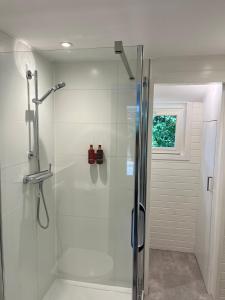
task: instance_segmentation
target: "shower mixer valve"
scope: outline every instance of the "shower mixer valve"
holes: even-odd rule
[[[49,164],[49,169],[47,169],[43,171],[37,172],[27,175],[24,176],[23,181],[24,184],[30,183],[32,184],[36,184],[40,183],[53,176],[53,172],[51,170],[51,164]]]

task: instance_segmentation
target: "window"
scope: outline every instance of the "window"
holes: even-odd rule
[[[176,140],[176,128],[177,116],[175,115],[154,115],[153,118],[153,125],[152,142],[152,146],[158,148],[175,148]]]
[[[188,159],[189,148],[190,128],[190,112],[191,104],[187,103],[180,104],[170,103],[161,103],[156,105],[154,111],[153,115],[152,138],[152,145],[153,159]]]

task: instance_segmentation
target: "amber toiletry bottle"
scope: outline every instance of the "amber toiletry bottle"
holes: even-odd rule
[[[101,145],[99,145],[98,148],[96,155],[96,163],[99,164],[103,164],[104,155]]]
[[[91,146],[90,144],[90,147],[88,151],[88,163],[91,164],[95,164],[96,159],[95,155],[95,151],[92,144]]]

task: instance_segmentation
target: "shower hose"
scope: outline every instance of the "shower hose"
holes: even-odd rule
[[[39,187],[37,203],[37,221],[40,227],[44,229],[47,229],[49,226],[49,216],[47,207],[43,190],[43,182],[42,182],[38,185]],[[45,225],[42,223],[40,215],[40,210],[41,198],[43,203],[45,214],[46,214],[46,218],[47,220]]]

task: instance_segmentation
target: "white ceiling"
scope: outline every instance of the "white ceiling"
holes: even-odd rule
[[[187,101],[191,102],[198,101],[204,101],[204,97],[205,98],[208,91],[209,86],[207,85],[177,85],[169,84],[171,85],[165,84],[156,84],[154,87],[154,101],[158,101],[162,100],[167,101]]]
[[[18,0],[2,0],[0,4],[0,29],[12,36],[26,40],[34,47],[41,49],[52,49],[59,48],[59,42],[65,40],[72,41],[76,47],[81,48],[86,47],[113,46],[113,40],[123,40],[125,45],[145,44],[145,54],[152,57],[184,55],[213,54],[225,54],[225,0]]]

